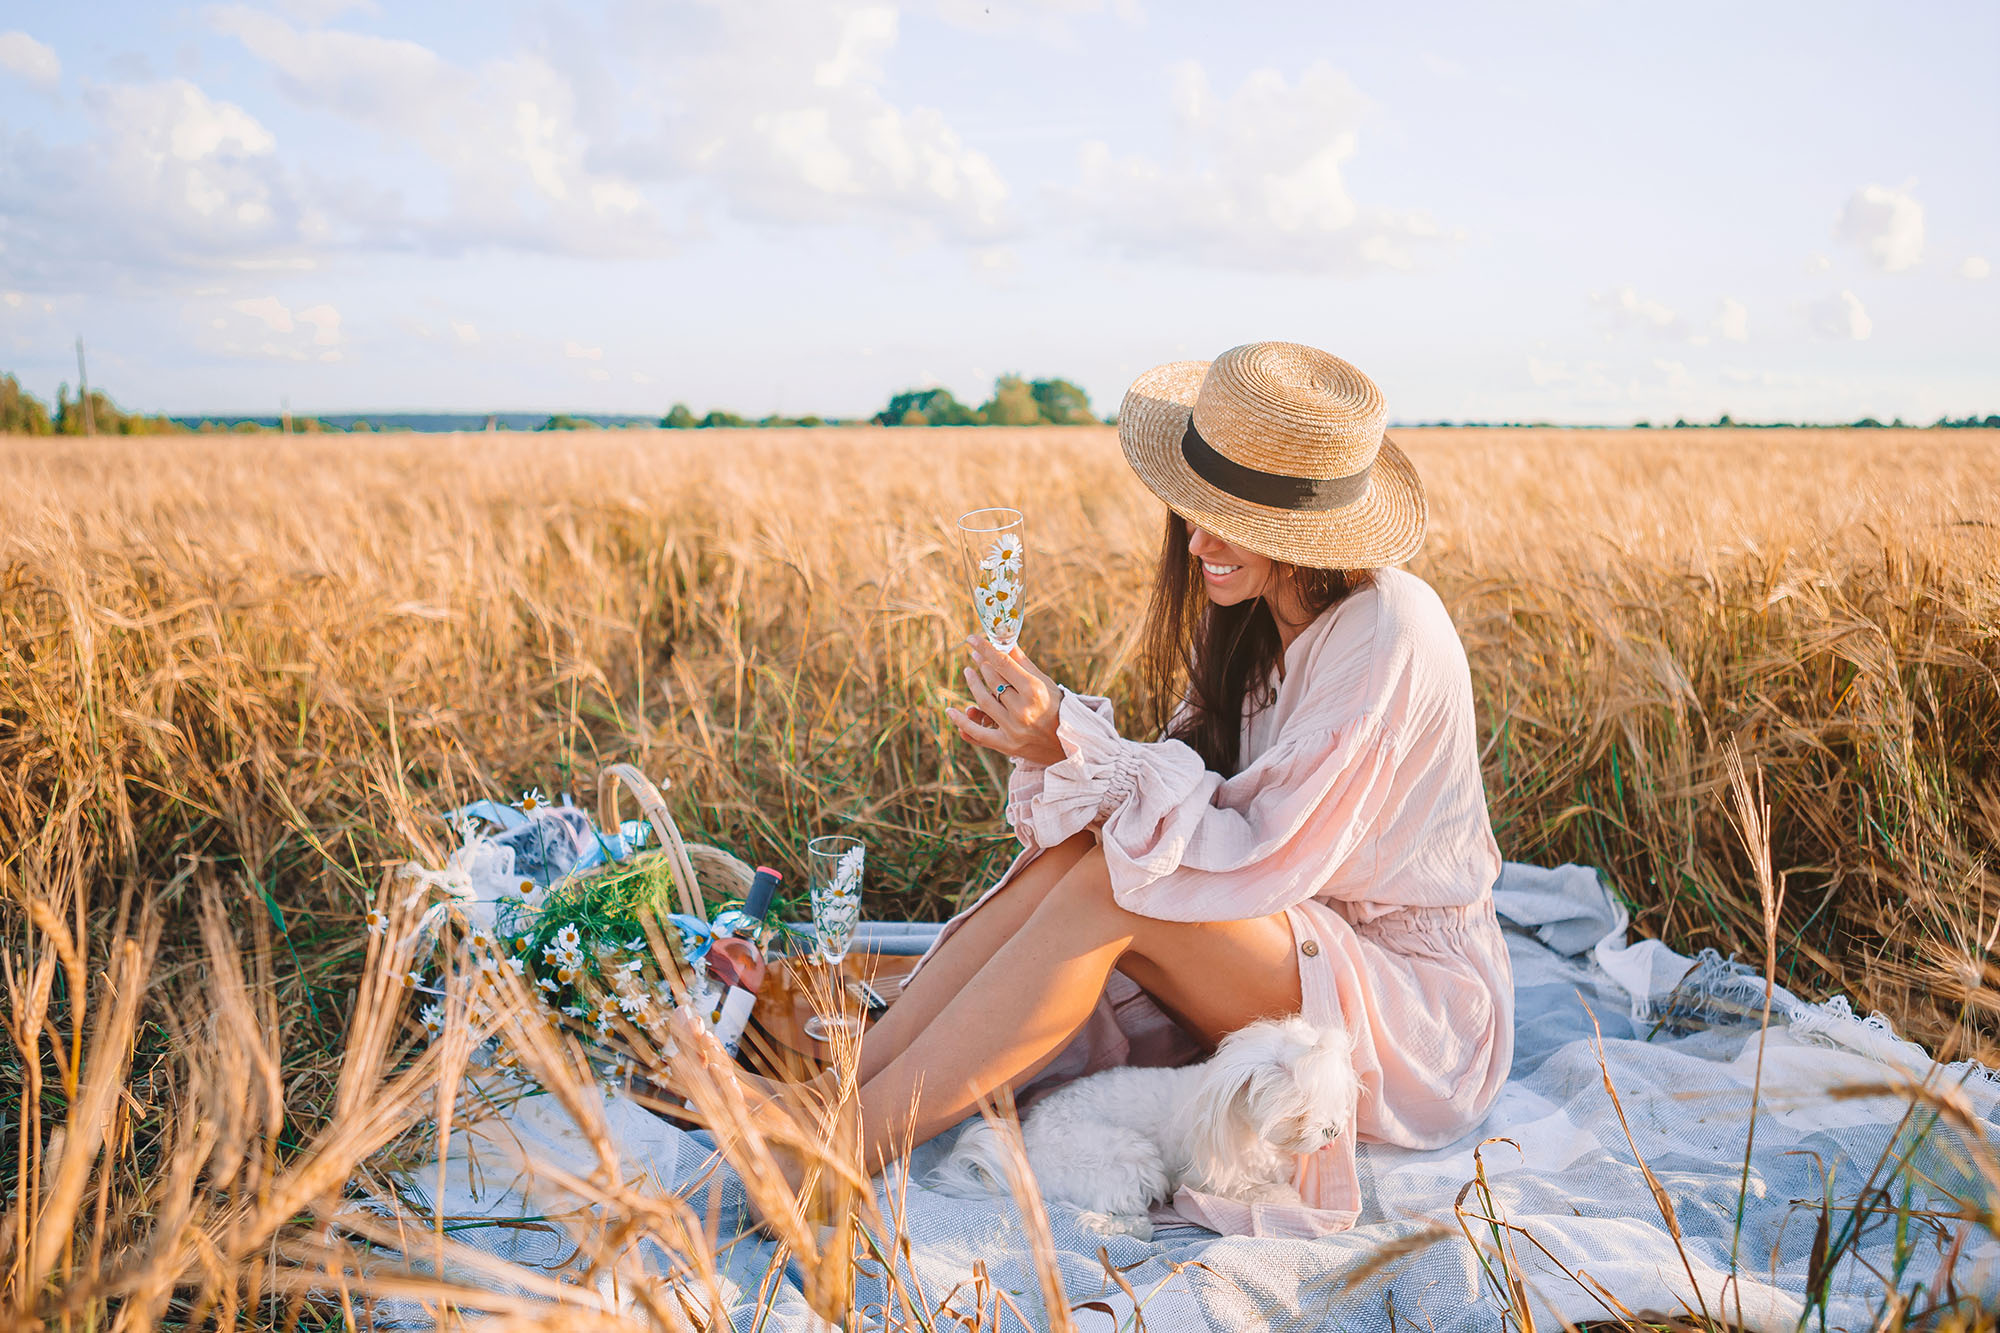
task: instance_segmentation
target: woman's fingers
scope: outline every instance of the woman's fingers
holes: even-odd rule
[[[997,721],[1001,720],[1006,714],[1006,707],[987,684],[985,678],[978,669],[966,668],[964,673],[968,686],[980,708]]]
[[[955,708],[947,708],[946,715],[965,740],[984,748],[997,749],[1003,738],[998,730],[984,725],[974,720],[973,715],[979,710],[962,710]]]
[[[1040,683],[1053,695],[1059,688],[1053,678],[1039,668],[1017,645],[1007,657],[1031,679]]]
[[[1032,682],[1037,674],[1022,665],[1024,658],[1017,662],[1014,655],[1019,652],[1018,647],[1005,655],[994,649],[982,638],[975,637],[969,641],[975,660],[981,668],[982,675],[993,684],[1004,682],[1014,688],[1024,688]]]

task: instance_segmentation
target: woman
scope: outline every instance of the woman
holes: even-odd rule
[[[1179,1063],[1255,1019],[1295,1013],[1351,1030],[1361,1094],[1355,1129],[1363,1138],[1425,1149],[1464,1135],[1495,1097],[1512,1060],[1512,978],[1489,893],[1501,867],[1481,788],[1468,663],[1444,608],[1425,583],[1392,567],[1418,550],[1427,516],[1421,482],[1383,432],[1387,409],[1375,385],[1347,362],[1299,344],[1263,343],[1149,371],[1134,384],[1119,411],[1120,436],[1130,465],[1171,510],[1151,615],[1150,666],[1160,684],[1178,676],[1186,688],[1165,740],[1139,743],[1117,733],[1108,702],[1067,692],[1024,656],[973,642],[966,681],[977,707],[947,713],[964,738],[1014,761],[1006,814],[1024,849],[996,886],[949,924],[900,999],[861,1044],[861,1127],[871,1170],[958,1122],[996,1088],[1078,1075],[1118,1062]],[[1360,1207],[1352,1133],[1300,1163],[1296,1183],[1308,1209],[1254,1208],[1183,1192],[1176,1210],[1217,1230],[1309,1233],[1350,1227]]]

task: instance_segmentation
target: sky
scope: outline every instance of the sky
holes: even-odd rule
[[[1376,378],[1396,420],[1888,420],[2000,412],[2000,8],[1985,0],[1907,5],[1743,0],[1656,5],[1554,0],[1475,4],[1117,0],[772,0],[440,3],[298,0],[206,5],[0,3],[0,366],[51,400],[85,338],[92,381],[128,408],[179,413],[520,410],[870,414],[898,390],[941,384],[977,404],[1000,373],[1074,378],[1106,413],[1145,367],[1271,338],[1325,347]]]

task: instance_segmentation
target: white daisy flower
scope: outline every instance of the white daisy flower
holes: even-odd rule
[[[473,931],[468,938],[468,942],[471,948],[478,951],[490,951],[494,946],[493,937],[486,931],[482,929]]]
[[[865,862],[866,846],[855,846],[842,854],[836,866],[832,888],[834,893],[841,896],[858,895]]]
[[[1020,569],[1023,557],[1023,547],[1018,534],[1003,534],[994,541],[980,567],[986,569],[1012,572]]]
[[[587,1010],[579,1006],[569,1005],[562,1008],[561,1012],[566,1016],[573,1018],[582,1018],[586,1016]]]
[[[563,926],[556,934],[555,941],[557,946],[566,951],[573,951],[578,949],[580,945],[580,933],[574,922]]]
[[[643,1012],[649,1005],[649,999],[644,994],[628,994],[620,996],[617,1002],[619,1009],[628,1014],[637,1014]]]
[[[515,976],[522,977],[526,975],[526,967],[524,961],[517,957],[510,957],[505,960],[506,965]]]
[[[385,935],[388,923],[386,915],[379,910],[371,907],[367,912],[365,916],[366,927],[370,934]]]
[[[424,980],[420,970],[413,968],[404,974],[404,979],[408,985],[414,988],[423,988]]]
[[[544,977],[537,980],[537,986],[542,990],[550,994],[558,993],[561,989],[559,985],[551,979]]]
[[[515,805],[525,813],[530,813],[544,805],[548,804],[548,799],[539,787],[533,787],[522,792]]]
[[[533,879],[522,878],[517,885],[517,890],[523,898],[531,897],[540,887]]]
[[[443,1026],[443,1017],[440,1005],[434,1003],[425,1007],[420,1014],[420,1021],[428,1037],[434,1039],[441,1034]]]

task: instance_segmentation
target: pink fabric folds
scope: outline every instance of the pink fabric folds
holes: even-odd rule
[[[944,929],[940,942],[1041,850],[1090,828],[1100,840],[1117,902],[1134,913],[1175,921],[1237,920],[1285,913],[1294,933],[1306,1017],[1352,1031],[1362,1091],[1355,1129],[1360,1138],[1419,1148],[1440,1146],[1469,1131],[1497,1095],[1512,1057],[1512,978],[1490,895],[1501,866],[1481,786],[1469,668],[1448,614],[1430,587],[1405,571],[1385,569],[1365,588],[1317,619],[1288,648],[1268,703],[1245,718],[1242,771],[1223,779],[1178,741],[1134,742],[1118,736],[1107,700],[1064,693],[1059,731],[1066,757],[1053,765],[1016,764],[1006,812],[1024,850],[1000,881]],[[1309,1236],[1352,1227],[1362,1205],[1352,1134],[1300,1162],[1296,1183],[1307,1207],[1249,1206],[1183,1191],[1170,1212],[1224,1233]],[[1122,975],[1116,975],[1092,1020],[1038,1082],[1037,1089],[1120,1063],[1171,1064],[1196,1055],[1193,1043]]]

